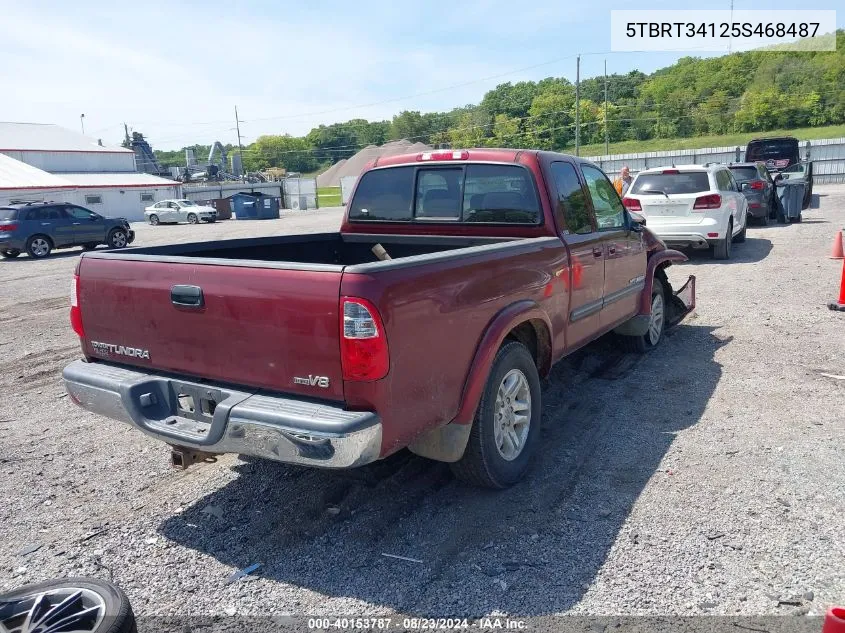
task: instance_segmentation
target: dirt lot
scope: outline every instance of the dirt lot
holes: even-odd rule
[[[715,262],[704,252],[670,271],[674,283],[693,272],[698,278],[698,310],[648,357],[622,356],[609,341],[600,341],[557,366],[544,388],[544,449],[528,480],[506,492],[478,491],[455,482],[446,466],[404,454],[355,472],[333,473],[228,457],[181,472],[169,469],[167,448],[122,424],[85,413],[64,397],[59,371],[80,353],[68,323],[68,289],[79,251],[59,252],[48,260],[0,260],[0,387],[0,590],[65,574],[111,577],[126,590],[138,614],[409,614],[419,616],[506,614],[533,616],[556,614],[760,614],[817,613],[845,597],[845,457],[845,334],[845,316],[824,307],[838,289],[841,262],[826,259],[834,232],[843,226],[845,186],[817,186],[818,208],[806,212],[804,224],[749,229],[747,243],[736,246],[732,262]],[[193,241],[197,238],[335,230],[340,212],[327,210],[272,221],[172,227],[136,226],[139,244]],[[223,584],[233,569],[262,564],[252,582]],[[384,557],[383,552],[418,559],[421,563]]]

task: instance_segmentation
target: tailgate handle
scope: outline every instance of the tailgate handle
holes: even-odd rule
[[[189,285],[175,285],[171,287],[171,302],[176,306],[194,308],[199,308],[204,306],[204,299],[202,290],[199,286]]]

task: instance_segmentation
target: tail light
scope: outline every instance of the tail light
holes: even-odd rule
[[[12,232],[18,229],[19,224],[0,224],[0,232]]]
[[[693,210],[718,209],[722,204],[722,199],[720,194],[710,194],[696,198],[693,208]]]
[[[622,200],[623,204],[628,210],[635,211],[642,211],[642,207],[640,201],[632,198],[624,197]]]
[[[750,188],[754,190],[760,190],[764,189],[764,185],[763,181],[757,180],[755,180],[750,182]]]
[[[666,175],[677,175],[680,173],[679,170],[675,169],[664,169],[666,170],[662,170],[661,174]]]
[[[79,276],[74,274],[71,285],[71,299],[70,320],[73,331],[81,338],[85,338],[84,328],[82,323],[81,310],[79,304]]]
[[[382,320],[375,306],[365,299],[353,297],[341,297],[341,358],[343,378],[348,381],[376,381],[387,375],[389,368],[389,357],[387,341]]]

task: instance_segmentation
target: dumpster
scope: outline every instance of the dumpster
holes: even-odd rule
[[[279,218],[279,208],[278,199],[261,192],[240,192],[235,194],[231,197],[232,203],[232,209],[235,215],[235,220],[250,220]]]
[[[788,222],[800,222],[803,203],[805,193],[806,181],[802,178],[784,178],[778,180],[776,183],[778,202],[778,221],[782,223]]]
[[[231,219],[232,215],[231,198],[221,198],[217,199],[209,200],[208,204],[216,209],[218,213],[217,220],[226,220]]]

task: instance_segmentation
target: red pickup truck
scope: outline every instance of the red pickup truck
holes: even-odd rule
[[[71,398],[87,410],[128,423],[172,446],[174,465],[185,467],[215,454],[235,453],[318,467],[349,468],[375,461],[405,447],[422,456],[452,463],[456,473],[466,480],[491,487],[506,487],[523,477],[540,440],[541,378],[560,358],[611,331],[634,350],[644,352],[658,345],[665,329],[694,308],[694,277],[676,294],[670,286],[664,268],[687,257],[662,245],[624,206],[604,173],[592,163],[572,156],[532,150],[476,149],[390,157],[375,161],[361,174],[339,233],[268,237],[85,253],[79,261],[72,286],[71,323],[81,342],[84,359],[69,364],[62,373]]]

